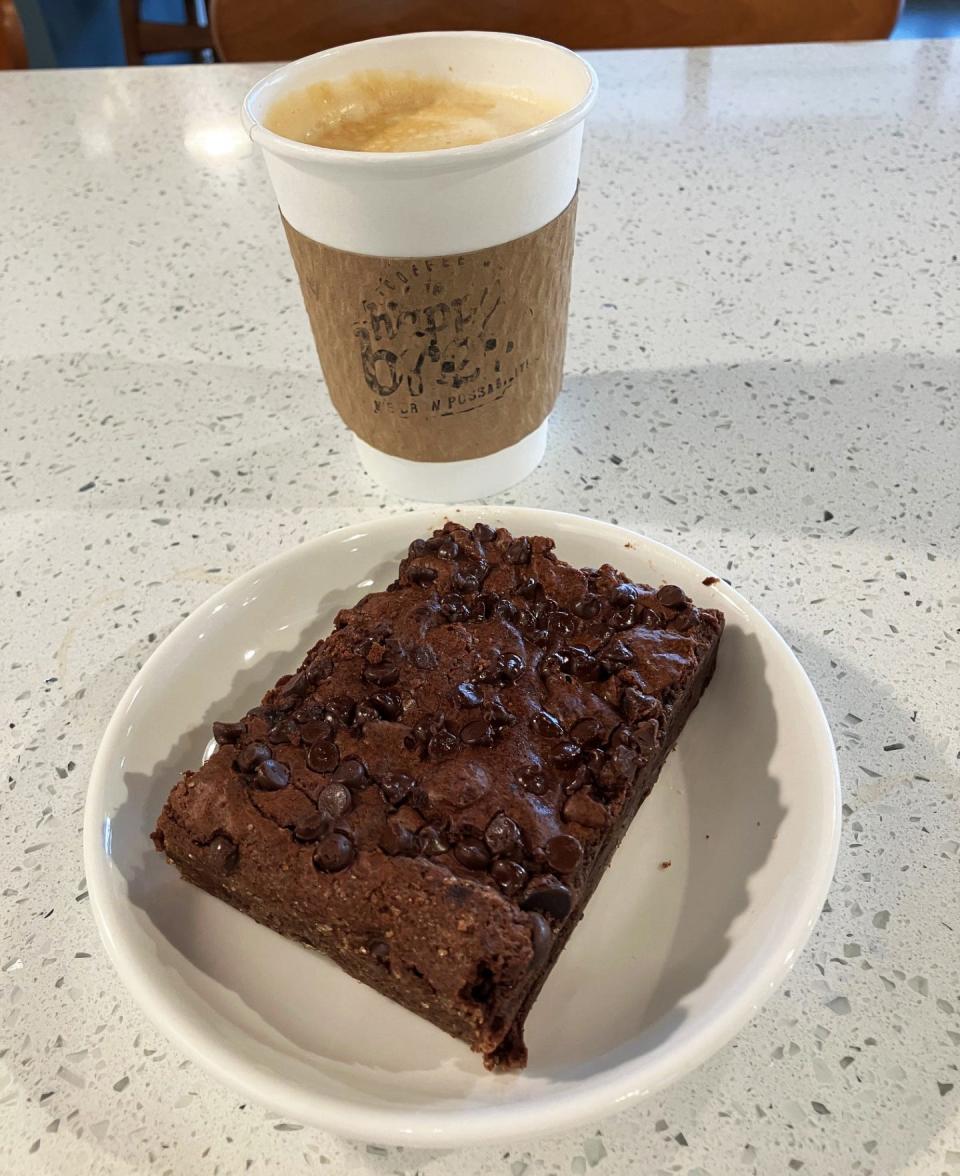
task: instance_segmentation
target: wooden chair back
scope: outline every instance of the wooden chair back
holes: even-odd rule
[[[875,39],[888,37],[896,22],[903,0],[269,0],[212,0],[211,23],[216,51],[223,61],[284,61],[344,43],[385,35],[419,31],[469,29],[504,31],[537,36],[578,49],[680,47],[735,44]]]
[[[13,0],[0,0],[0,69],[27,69],[29,64],[22,24]]]
[[[196,61],[202,60],[204,51],[212,51],[213,45],[211,31],[208,25],[201,23],[196,0],[185,0],[186,23],[169,23],[143,20],[141,14],[141,0],[119,0],[119,5],[127,62],[131,65],[142,65],[146,55],[175,52],[189,52]]]

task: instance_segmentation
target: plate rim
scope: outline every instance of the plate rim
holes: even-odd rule
[[[225,1086],[293,1119],[351,1139],[396,1145],[446,1148],[523,1139],[569,1129],[620,1111],[660,1090],[702,1064],[736,1034],[780,987],[813,931],[833,878],[839,849],[842,795],[836,748],[822,704],[803,666],[776,627],[737,590],[720,577],[718,606],[738,608],[756,627],[766,629],[806,698],[804,712],[817,736],[817,760],[825,752],[823,817],[831,835],[820,845],[790,922],[749,980],[717,1007],[689,1042],[661,1044],[640,1061],[632,1057],[562,1090],[546,1091],[520,1103],[450,1109],[368,1108],[354,1101],[305,1090],[298,1082],[244,1060],[210,1034],[198,1040],[194,1025],[125,939],[119,907],[108,881],[115,867],[110,852],[103,847],[102,824],[112,756],[128,712],[161,659],[170,656],[177,643],[227,597],[304,556],[306,550],[346,540],[350,535],[408,522],[412,533],[465,513],[491,517],[512,528],[510,515],[538,521],[537,532],[551,534],[551,523],[584,528],[619,541],[637,542],[652,553],[684,562],[702,581],[714,573],[683,552],[624,526],[580,514],[519,505],[461,504],[384,514],[338,527],[281,551],[226,583],[183,618],[151,653],[125,689],[105,729],[92,766],[84,808],[83,855],[87,884],[96,925],[109,959],[130,994],[153,1025],[204,1070],[215,1075]]]

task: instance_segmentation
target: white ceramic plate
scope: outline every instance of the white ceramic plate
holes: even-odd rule
[[[754,608],[723,582],[704,586],[707,570],[681,554],[621,528],[573,515],[518,508],[465,508],[397,515],[337,531],[284,553],[215,594],[165,639],[130,685],[106,731],[93,771],[85,817],[85,863],[90,895],[105,945],[119,973],[152,1020],[187,1053],[226,1083],[294,1119],[354,1138],[407,1145],[444,1146],[529,1136],[596,1119],[660,1088],[703,1061],[740,1028],[782,981],[819,914],[834,868],[839,832],[839,780],[831,735],[811,683],[783,641]],[[239,716],[330,627],[335,611],[390,581],[409,541],[441,524],[443,517],[482,518],[516,532],[553,535],[560,557],[582,566],[611,562],[637,581],[678,583],[701,605],[720,606],[728,617],[717,673],[550,977],[528,1021],[529,1067],[519,1075],[491,1076],[465,1046],[337,970],[327,959],[285,940],[182,881],[148,841],[167,791],[180,772],[199,763],[214,718]]]

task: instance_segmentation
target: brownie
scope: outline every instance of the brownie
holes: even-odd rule
[[[472,1046],[492,1069],[524,1066],[523,1020],[617,846],[711,676],[724,621],[721,612],[695,607],[679,587],[635,585],[609,565],[580,571],[557,558],[551,538],[513,536],[504,529],[448,523],[430,538],[414,540],[393,584],[338,613],[332,631],[240,721],[213,724],[218,748],[204,765],[175,783],[152,838],[186,879],[282,934],[324,952],[352,975]]]

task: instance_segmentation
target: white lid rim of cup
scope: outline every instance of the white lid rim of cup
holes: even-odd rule
[[[393,171],[456,170],[472,166],[493,155],[505,158],[528,151],[559,136],[586,117],[597,97],[598,79],[593,66],[573,50],[546,40],[518,34],[465,30],[402,34],[332,47],[279,67],[259,80],[245,96],[242,106],[243,124],[251,140],[265,150],[290,159],[320,165],[378,168],[388,167]],[[435,150],[402,152],[374,152],[352,151],[317,146],[286,138],[268,129],[253,112],[252,105],[264,90],[277,85],[293,64],[301,65],[340,54],[358,44],[368,45],[427,38],[492,38],[543,46],[576,61],[583,69],[587,86],[582,98],[566,111],[525,131],[475,144]]]

